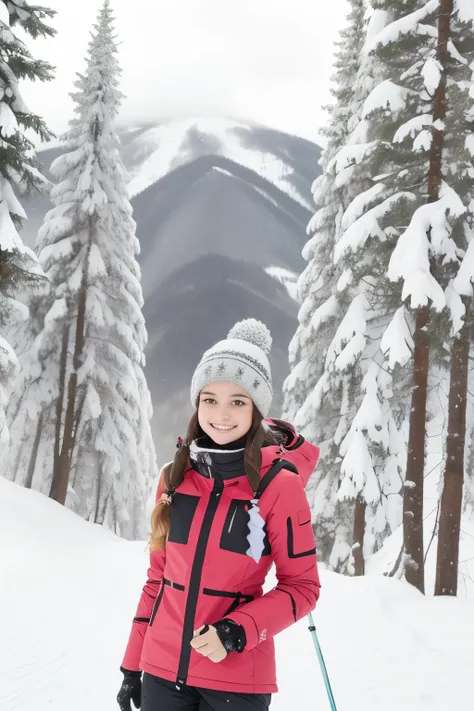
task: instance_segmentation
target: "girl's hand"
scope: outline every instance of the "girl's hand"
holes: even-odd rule
[[[214,627],[205,625],[194,631],[194,636],[191,642],[191,646],[200,654],[206,657],[215,663],[220,662],[227,657],[227,652],[220,640]],[[201,634],[201,632],[206,628],[208,630]]]

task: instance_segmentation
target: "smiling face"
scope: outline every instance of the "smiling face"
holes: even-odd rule
[[[231,383],[223,382],[216,382],[205,386],[199,395],[198,416],[199,424],[204,431],[216,444],[224,445],[244,437],[252,427],[253,403],[249,395],[242,388]]]

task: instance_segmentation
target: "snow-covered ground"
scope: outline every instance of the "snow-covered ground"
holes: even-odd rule
[[[138,598],[146,574],[147,560],[145,543],[124,541],[98,526],[86,522],[46,497],[0,479],[0,711],[117,711],[115,698],[121,679],[119,666]],[[322,595],[315,619],[339,711],[473,711],[472,676],[474,665],[474,599],[425,598],[404,583],[378,576],[350,579],[322,570]],[[304,620],[277,638],[280,692],[273,700],[272,711],[324,711],[329,708],[310,634]]]

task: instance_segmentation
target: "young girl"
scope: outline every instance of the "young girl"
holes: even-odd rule
[[[150,565],[121,669],[125,677],[117,698],[121,711],[131,711],[131,700],[145,711],[268,711],[272,693],[276,692],[274,636],[314,609],[320,589],[310,511],[304,487],[317,462],[319,450],[296,434],[291,425],[278,420],[265,420],[273,398],[268,354],[272,339],[266,326],[250,318],[234,326],[228,337],[207,351],[196,369],[191,386],[191,399],[195,410],[184,441],[179,440],[175,460],[162,470],[152,520]],[[263,595],[262,587],[273,562],[279,584]]]

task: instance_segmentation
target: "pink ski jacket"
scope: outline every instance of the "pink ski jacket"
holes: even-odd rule
[[[310,511],[304,488],[319,458],[319,448],[297,436],[294,447],[282,450],[276,445],[262,448],[261,478],[266,485],[258,501],[260,513],[265,522],[265,537],[263,553],[258,564],[248,553],[248,509],[254,494],[245,476],[219,481],[189,469],[173,497],[170,532],[165,549],[151,553],[147,580],[141,595],[122,666],[130,670],[142,670],[167,680],[210,689],[247,693],[273,693],[277,691],[275,664],[274,636],[313,610],[318,599],[320,587]],[[242,653],[231,653],[221,662],[216,664],[196,652],[190,645],[194,630],[203,625],[214,623],[224,618],[230,618],[245,628],[246,646]],[[274,589],[263,595],[263,585],[273,562],[278,582]],[[273,477],[262,478],[272,467]],[[163,491],[161,483],[157,493],[157,500]],[[282,468],[282,459],[292,470]]]

